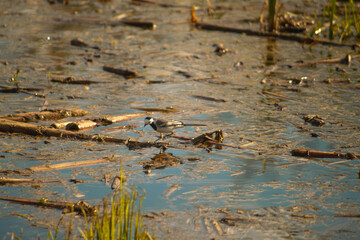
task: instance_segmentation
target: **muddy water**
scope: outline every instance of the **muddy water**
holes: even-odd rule
[[[143,208],[144,213],[167,213],[155,219],[145,219],[145,224],[161,239],[240,239],[248,237],[255,239],[304,238],[351,239],[359,235],[359,218],[339,217],[335,215],[358,214],[359,205],[358,160],[335,164],[336,159],[308,159],[291,156],[291,150],[300,148],[333,152],[360,152],[359,133],[360,120],[359,75],[359,60],[354,60],[351,65],[333,64],[304,67],[287,67],[299,60],[308,61],[342,57],[355,52],[351,49],[316,45],[310,49],[295,42],[254,37],[229,33],[201,31],[191,28],[188,23],[189,7],[163,7],[150,4],[132,4],[128,1],[72,1],[66,6],[58,3],[51,5],[46,1],[4,1],[0,4],[0,56],[1,86],[14,86],[9,80],[21,69],[16,79],[20,86],[42,88],[45,99],[21,93],[0,94],[0,115],[49,109],[81,108],[90,111],[88,118],[137,112],[136,107],[173,107],[178,111],[171,113],[154,113],[154,117],[164,117],[205,124],[205,128],[186,127],[177,131],[177,135],[189,137],[220,129],[224,132],[224,143],[234,146],[250,144],[243,148],[224,147],[210,151],[182,144],[177,138],[166,139],[176,147],[166,151],[183,159],[183,164],[145,174],[141,162],[151,158],[160,151],[154,148],[130,151],[124,146],[109,145],[16,135],[1,134],[0,149],[1,170],[21,170],[37,165],[114,156],[116,162],[95,166],[36,173],[30,178],[61,180],[61,183],[26,184],[1,186],[1,195],[76,201],[82,198],[95,205],[112,192],[108,180],[119,174],[121,166],[125,169],[128,184],[143,188],[146,192]],[[9,240],[11,231],[26,239],[45,238],[49,230],[54,230],[61,215],[60,211],[1,202],[0,235]],[[203,17],[203,11],[197,11],[198,19],[232,26],[258,29],[257,25],[237,21],[238,19],[255,18],[261,12],[262,1],[249,1],[241,4],[229,1],[212,1],[212,5],[233,6],[216,10],[213,17]],[[86,132],[122,138],[131,138],[141,141],[154,141],[158,135],[149,127],[143,128],[143,118],[103,127],[99,127]],[[112,26],[103,24],[124,13],[131,19],[154,21],[157,26],[154,31],[122,25]],[[127,68],[138,73],[139,77],[130,80],[102,70],[104,65]],[[93,80],[101,83],[85,86],[54,83],[50,81],[54,76]],[[304,114],[316,114],[324,119],[326,125],[319,127],[303,122]],[[98,46],[101,50],[72,46],[70,40],[79,37],[92,46]],[[222,43],[230,52],[220,56],[215,53],[213,43]],[[326,84],[321,81],[328,78],[350,79],[350,83],[338,83]],[[302,77],[317,80],[295,84],[286,79]],[[139,126],[129,130],[118,130],[109,128],[130,124]],[[173,3],[190,6],[202,2],[180,1]],[[313,7],[299,4],[298,9],[313,11]],[[260,94],[263,90],[277,94],[283,97]],[[73,178],[85,181],[78,184],[68,183]],[[195,96],[211,97],[219,101],[201,99]],[[6,177],[20,177],[15,173],[9,173]],[[53,122],[38,122],[46,127]],[[295,7],[288,4],[289,11]]]

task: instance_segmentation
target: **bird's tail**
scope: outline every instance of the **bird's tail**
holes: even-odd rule
[[[208,126],[204,124],[195,124],[189,123],[191,124],[186,123],[188,124],[182,124],[185,126]]]

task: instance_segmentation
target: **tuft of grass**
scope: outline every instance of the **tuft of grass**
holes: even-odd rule
[[[360,16],[359,18],[360,13],[357,10],[353,0],[349,0],[349,9],[351,12],[352,20],[352,24],[355,29],[357,39],[358,38],[360,38]]]
[[[329,39],[333,39],[334,37],[334,21],[336,5],[336,0],[331,0],[331,5],[329,13],[329,19],[330,23],[329,30]]]
[[[81,235],[81,239],[88,240],[150,240],[155,239],[155,235],[151,236],[148,232],[144,230],[141,210],[142,202],[145,196],[145,192],[141,195],[133,186],[130,192],[125,187],[123,181],[121,181],[120,186],[109,196],[103,198],[101,210],[96,211],[91,215],[87,215],[85,211],[83,211],[84,222],[82,228],[77,228]],[[74,214],[72,214],[65,230],[65,239],[72,239]],[[47,240],[57,240],[59,231],[60,225],[64,218],[64,214],[59,221],[56,229],[55,238],[51,232],[48,233]],[[122,173],[121,176],[123,178]]]
[[[86,240],[127,240],[134,239],[138,240],[147,239],[153,239],[143,228],[143,221],[141,213],[141,207],[145,194],[139,196],[139,192],[133,187],[130,192],[126,191],[122,182],[120,186],[109,198],[104,198],[103,201],[102,211],[97,213],[93,216],[87,216],[84,211],[85,224],[84,228],[79,230],[82,236]]]
[[[341,42],[342,40],[353,36],[360,39],[360,14],[353,0],[349,0],[347,3],[343,3],[343,8],[344,16],[338,16],[335,14],[336,10],[336,0],[329,0],[329,4],[324,8],[321,18],[314,14],[315,24],[310,36],[322,34],[322,37],[326,37],[330,39],[337,38]],[[325,19],[329,19],[329,23],[327,26],[325,23]],[[328,31],[324,31],[324,30],[328,28]]]

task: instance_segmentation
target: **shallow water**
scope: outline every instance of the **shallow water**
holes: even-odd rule
[[[96,205],[112,191],[104,176],[115,177],[124,168],[129,186],[135,185],[147,191],[143,206],[143,212],[166,212],[169,216],[144,220],[150,231],[154,230],[159,239],[208,239],[212,237],[224,239],[260,238],[277,239],[281,238],[312,239],[352,239],[359,235],[359,218],[338,218],[336,214],[358,213],[359,205],[358,160],[331,165],[336,159],[308,159],[291,156],[290,150],[300,148],[333,152],[360,152],[359,135],[360,117],[359,60],[355,58],[350,66],[339,64],[287,68],[286,64],[292,64],[299,60],[310,61],[331,58],[342,58],[346,54],[354,54],[353,49],[316,45],[309,49],[296,42],[269,39],[229,33],[211,32],[193,29],[188,25],[189,8],[165,8],[148,4],[133,5],[128,1],[115,1],[105,4],[95,1],[73,1],[67,6],[35,1],[3,1],[0,7],[0,61],[9,63],[0,65],[1,85],[13,86],[9,79],[20,69],[18,80],[20,86],[44,88],[45,99],[21,93],[0,94],[0,115],[41,110],[45,107],[52,109],[80,108],[90,111],[88,118],[137,112],[134,107],[175,107],[178,111],[170,114],[154,113],[155,117],[164,117],[205,124],[206,128],[187,127],[176,131],[177,135],[191,137],[219,129],[223,130],[226,144],[238,146],[251,142],[255,143],[241,149],[227,147],[209,152],[203,149],[184,145],[176,138],[166,139],[176,146],[166,151],[184,159],[184,163],[177,166],[153,171],[149,175],[143,172],[141,162],[154,156],[160,150],[153,148],[130,151],[124,146],[13,135],[0,134],[0,170],[20,170],[40,164],[102,158],[113,155],[117,161],[96,166],[35,173],[31,178],[64,180],[60,183],[44,183],[37,187],[26,184],[1,186],[1,195],[75,201],[82,199]],[[10,237],[7,233],[13,232],[25,239],[45,238],[49,229],[53,231],[61,215],[60,211],[20,205],[1,201],[0,236]],[[143,117],[86,131],[121,138],[131,138],[141,141],[157,140],[157,134],[149,127],[143,128]],[[242,3],[247,9],[218,10],[213,18],[203,17],[204,21],[249,28],[256,27],[235,21],[239,19],[258,17],[263,1],[248,1]],[[112,28],[103,24],[83,23],[84,19],[101,22],[124,12],[132,18],[157,22],[156,30],[147,30],[121,25]],[[292,77],[307,77],[319,80],[330,78],[349,78],[352,82],[327,84],[320,82],[296,85],[283,80]],[[102,82],[88,86],[59,84],[49,81],[54,76],[71,76],[77,79],[87,79]],[[103,65],[127,68],[137,72],[140,77],[126,80],[122,77],[102,70]],[[304,122],[302,114],[317,114],[327,121],[323,127],[316,127]],[[92,45],[100,46],[101,51],[69,45],[72,38],[80,38]],[[220,222],[223,217],[246,218],[250,221],[230,225]],[[230,52],[222,56],[215,55],[213,44],[221,42]],[[129,124],[141,126],[132,130],[107,130],[109,128]],[[263,89],[289,98],[264,97],[259,94]],[[237,6],[235,1],[212,1],[213,5]],[[218,221],[224,233],[220,236],[212,224],[212,220]],[[193,96],[206,96],[224,100],[220,102],[203,100]],[[65,181],[72,178],[86,181],[75,185]],[[175,183],[180,185],[170,195],[168,192]],[[179,1],[190,6],[201,2]],[[348,74],[336,71],[336,67],[342,67]],[[293,214],[309,215],[314,218],[297,217]],[[237,68],[233,66],[238,60],[244,64]],[[36,124],[48,126],[53,122],[40,122]],[[158,84],[148,84],[149,81],[165,81]],[[70,61],[77,61],[76,65],[66,64]],[[265,77],[269,81],[264,84],[260,83]],[[312,137],[309,133],[316,133],[320,137]],[[202,12],[198,10],[197,15],[201,19]],[[300,2],[300,9],[305,8]]]

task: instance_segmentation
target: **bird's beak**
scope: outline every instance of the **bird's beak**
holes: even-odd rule
[[[149,125],[145,123],[144,126],[145,127],[147,126],[145,125]]]

